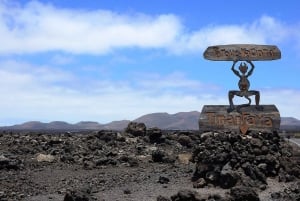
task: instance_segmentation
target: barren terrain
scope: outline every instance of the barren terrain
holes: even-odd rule
[[[219,134],[213,132],[201,133],[194,131],[163,131],[157,128],[151,128],[147,129],[140,124],[132,127],[123,132],[109,131],[55,132],[51,131],[35,132],[25,131],[21,132],[3,131],[0,135],[0,200],[53,201],[92,200],[119,201],[190,200],[240,200],[239,196],[243,196],[245,200],[256,200],[252,197],[247,198],[243,195],[236,195],[236,191],[241,192],[251,188],[260,200],[300,200],[299,159],[299,150],[288,143],[275,134],[251,134],[247,137],[236,134],[223,133]],[[247,156],[243,156],[244,151],[248,149]],[[237,147],[241,147],[240,153],[236,152]],[[270,165],[274,163],[274,168]]]

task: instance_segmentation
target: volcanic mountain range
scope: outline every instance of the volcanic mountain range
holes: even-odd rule
[[[109,123],[105,124],[101,124],[97,122],[91,121],[83,121],[73,124],[61,121],[56,121],[45,123],[38,121],[32,121],[21,124],[10,126],[0,127],[0,129],[17,130],[123,130],[127,126],[130,121],[128,120],[121,120],[119,121],[113,121]],[[161,129],[172,130],[198,130],[198,120],[201,112],[195,111],[190,112],[180,112],[175,114],[161,113],[153,113],[144,115],[132,121],[137,122],[141,122],[145,123],[147,127],[157,127]],[[300,130],[300,120],[292,117],[281,117],[281,130]]]

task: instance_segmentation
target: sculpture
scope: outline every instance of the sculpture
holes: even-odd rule
[[[281,58],[281,53],[277,46],[271,45],[266,45],[244,44],[233,44],[229,45],[225,45],[211,46],[206,49],[204,53],[204,58],[215,61],[234,61],[231,69],[239,78],[238,87],[239,85],[239,90],[232,90],[228,91],[229,107],[227,110],[228,113],[232,112],[235,109],[240,113],[240,108],[248,106],[251,104],[251,100],[248,96],[255,96],[255,108],[260,111],[262,111],[263,107],[259,105],[260,101],[260,92],[255,90],[249,90],[250,84],[248,77],[251,76],[255,67],[252,61],[276,60]],[[235,108],[233,102],[234,96],[245,97],[249,102],[246,104],[239,105]],[[239,71],[235,69],[235,65],[238,61],[242,61],[239,67]],[[251,65],[251,68],[248,72],[248,65],[244,61]]]
[[[230,90],[228,94],[229,102],[230,105],[227,111],[230,112],[234,110],[235,108],[233,103],[233,99],[235,95],[240,97],[244,97],[249,101],[247,104],[239,105],[236,110],[240,113],[240,109],[241,107],[245,107],[251,104],[251,100],[249,96],[255,95],[255,99],[256,109],[259,110],[263,110],[263,107],[259,105],[260,99],[260,92],[255,90],[251,90],[249,91],[250,86],[250,82],[247,78],[252,75],[254,68],[254,64],[249,60],[245,61],[248,62],[251,66],[251,68],[248,72],[248,67],[246,63],[245,62],[241,62],[239,67],[239,71],[234,68],[234,67],[237,62],[235,59],[231,68],[231,69],[234,73],[234,74],[240,78],[238,84],[240,90],[239,91],[235,90]]]
[[[278,110],[275,105],[260,105],[260,92],[256,90],[250,90],[250,82],[248,78],[252,75],[255,68],[253,61],[267,61],[281,59],[281,53],[277,46],[273,45],[241,44],[229,44],[227,45],[217,45],[208,47],[203,54],[204,58],[213,61],[232,61],[233,63],[231,69],[235,75],[239,77],[238,86],[240,90],[229,90],[228,95],[229,105],[204,105],[199,119],[199,130],[205,132],[205,131],[230,130],[235,130],[243,134],[247,134],[248,130],[264,132],[277,131],[280,129],[280,115]],[[248,103],[234,106],[233,99],[237,96],[248,99]],[[251,105],[251,96],[255,96],[255,105]],[[238,69],[234,67],[240,62]]]

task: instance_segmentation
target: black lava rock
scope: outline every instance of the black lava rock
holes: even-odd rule
[[[235,201],[258,201],[260,200],[258,196],[258,195],[253,188],[242,186],[238,186],[240,187],[235,187],[231,189],[230,194],[232,196],[232,200]]]
[[[163,140],[162,136],[163,134],[161,130],[162,129],[160,129],[156,127],[152,128],[151,128],[147,130],[147,134],[149,137],[150,143],[161,143]]]
[[[200,183],[209,183],[226,188],[230,188],[234,186],[238,183],[242,183],[245,185],[258,187],[266,184],[267,177],[279,176],[279,171],[281,171],[280,177],[281,181],[291,181],[300,178],[300,163],[292,157],[292,152],[283,139],[279,136],[277,132],[269,133],[250,132],[249,135],[242,135],[232,132],[217,133],[209,132],[201,135],[201,142],[194,148],[192,161],[196,163],[196,167],[193,177],[193,181],[199,181],[200,178],[206,179]]]
[[[126,133],[129,133],[135,136],[145,136],[146,134],[146,125],[143,123],[134,122],[130,122],[125,130]]]

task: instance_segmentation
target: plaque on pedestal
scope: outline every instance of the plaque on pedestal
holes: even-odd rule
[[[253,105],[240,109],[238,113],[236,110],[229,113],[228,110],[229,105],[205,105],[202,110],[199,121],[199,128],[201,132],[208,131],[216,131],[233,130],[245,134],[249,131],[254,131],[269,132],[278,131],[280,128],[280,115],[278,110],[275,105],[261,105],[263,108],[263,110],[259,110]]]

